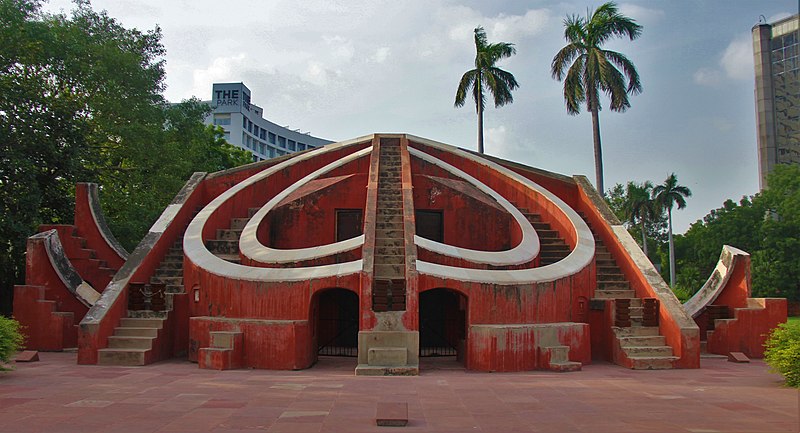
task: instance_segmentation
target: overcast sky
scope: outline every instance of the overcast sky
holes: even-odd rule
[[[343,140],[375,132],[404,132],[474,150],[476,141],[476,120],[473,102],[458,110],[452,106],[458,80],[474,63],[473,28],[484,26],[490,42],[514,42],[518,53],[500,66],[514,74],[520,84],[512,105],[485,111],[486,153],[563,174],[583,174],[595,181],[590,114],[571,116],[565,112],[561,84],[550,77],[549,66],[554,55],[563,45],[563,18],[569,14],[584,14],[601,1],[397,1],[353,0],[331,1],[92,0],[95,10],[106,10],[126,26],[146,30],[160,25],[166,50],[166,98],[174,102],[194,96],[210,100],[213,82],[243,82],[252,90],[252,102],[263,107],[268,120],[333,140]],[[731,198],[735,200],[758,191],[753,59],[750,31],[763,15],[769,22],[798,12],[798,0],[668,0],[634,1],[619,2],[621,11],[645,27],[642,36],[634,41],[613,40],[606,47],[625,53],[637,66],[645,92],[631,98],[632,107],[625,113],[600,112],[606,187],[631,180],[661,183],[672,171],[693,193],[686,209],[674,212],[676,233]],[[70,0],[50,0],[47,11],[70,10]]]

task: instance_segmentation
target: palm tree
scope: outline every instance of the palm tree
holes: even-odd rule
[[[642,234],[642,243],[644,255],[649,257],[646,232],[646,224],[656,219],[658,215],[658,211],[656,203],[652,197],[653,184],[648,180],[641,184],[633,182],[628,182],[626,189],[626,197],[624,205],[624,210],[628,220],[633,225],[639,224]]]
[[[568,114],[579,115],[581,103],[585,102],[587,110],[591,112],[592,118],[596,176],[596,187],[600,193],[604,194],[601,140],[598,114],[601,109],[599,97],[600,90],[610,98],[610,107],[612,111],[624,112],[630,105],[627,95],[640,93],[642,89],[638,74],[632,62],[621,53],[602,49],[602,45],[612,37],[629,37],[632,41],[641,34],[642,27],[633,20],[619,13],[615,3],[611,2],[602,5],[586,18],[574,15],[567,17],[564,21],[565,30],[564,35],[568,44],[557,53],[551,64],[551,75],[559,81],[564,81],[564,97]]]
[[[511,92],[519,87],[515,77],[510,73],[494,66],[500,59],[507,58],[516,53],[514,44],[502,42],[489,44],[483,27],[478,27],[473,30],[476,49],[475,68],[466,72],[460,80],[455,98],[455,107],[462,107],[466,101],[467,95],[471,87],[478,117],[478,152],[484,154],[483,135],[483,115],[485,103],[485,97],[484,90],[488,90],[493,96],[496,108],[514,102]]]
[[[653,198],[660,207],[667,210],[668,214],[668,234],[669,248],[670,270],[670,286],[675,287],[675,260],[672,223],[672,209],[675,204],[679,210],[686,207],[686,203],[685,198],[691,197],[692,193],[688,187],[679,185],[675,173],[673,173],[666,178],[663,184],[655,186],[652,191]]]

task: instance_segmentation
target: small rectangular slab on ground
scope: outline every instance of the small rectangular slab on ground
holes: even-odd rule
[[[26,351],[28,350],[18,353],[14,360],[17,362],[32,362],[39,361],[38,351]]]
[[[376,412],[376,421],[378,426],[389,426],[402,427],[407,425],[408,421],[408,404],[405,402],[378,402]]]
[[[750,360],[744,353],[740,352],[730,352],[728,357],[728,361],[730,362],[741,363],[748,363],[751,361]]]

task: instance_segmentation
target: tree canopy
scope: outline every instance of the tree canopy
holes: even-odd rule
[[[0,287],[2,310],[9,311],[12,286],[22,282],[26,239],[41,223],[71,223],[74,202],[74,184],[79,181],[94,181],[101,185],[101,200],[112,229],[127,248],[132,248],[193,171],[217,170],[250,161],[249,156],[224,142],[220,131],[201,124],[208,107],[196,100],[170,106],[164,99],[164,51],[159,27],[146,32],[126,28],[104,12],[95,12],[88,2],[78,2],[70,15],[43,13],[40,0],[0,0],[0,113],[0,247]]]

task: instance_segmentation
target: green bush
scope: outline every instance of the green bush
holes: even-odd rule
[[[770,366],[773,371],[783,375],[788,386],[795,387],[800,387],[800,324],[795,322],[782,324],[772,332],[768,340],[765,345],[765,360]]]
[[[6,371],[11,369],[11,368],[4,366],[9,363],[11,359],[22,346],[24,342],[24,337],[21,332],[20,325],[16,320],[0,316],[0,371]]]

